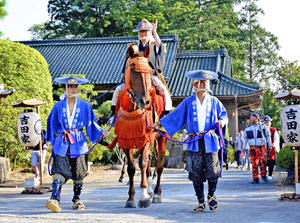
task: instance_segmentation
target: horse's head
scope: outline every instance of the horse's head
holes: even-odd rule
[[[129,62],[128,74],[125,77],[126,84],[131,87],[127,87],[131,97],[135,99],[135,102],[138,108],[141,109],[148,108],[150,105],[150,100],[151,102],[150,95],[151,82],[150,75],[152,70],[148,63],[147,59],[150,54],[150,49],[148,45],[144,52],[135,52],[134,47],[130,46],[128,51],[130,59]]]

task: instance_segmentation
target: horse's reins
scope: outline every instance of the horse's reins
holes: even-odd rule
[[[122,84],[123,83],[119,84],[118,84],[108,90],[104,93],[95,97],[96,98],[91,99],[91,102],[100,98],[104,96],[109,93],[109,92],[113,90]]]
[[[79,157],[87,154],[91,152],[95,147],[102,139],[103,138],[103,134],[101,134],[94,144],[91,149],[86,152],[82,154],[74,154],[66,153],[66,155],[77,157]],[[53,148],[51,154],[51,155],[48,162],[48,171],[49,175],[51,175],[51,171],[50,168],[51,162],[54,155]],[[121,114],[114,120],[114,121],[108,130],[108,132],[110,132],[112,128],[115,124],[118,119],[120,118]]]
[[[198,134],[190,134],[189,137],[187,140],[183,141],[175,140],[170,138],[162,133],[159,129],[155,128],[153,129],[156,131],[163,137],[170,141],[177,143],[186,144],[188,144],[199,140],[205,136],[203,135],[205,135],[212,130],[216,129],[217,128],[219,132],[220,137],[219,141],[221,152],[221,160],[220,169],[221,167],[220,173],[222,177],[223,167],[223,152],[225,148],[224,140],[222,130],[219,122],[217,122],[209,129]],[[147,127],[149,125],[146,123]],[[194,138],[192,139],[188,140],[190,139],[189,138]],[[146,121],[147,122],[147,118]]]

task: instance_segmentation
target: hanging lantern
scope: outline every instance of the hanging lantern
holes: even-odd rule
[[[282,136],[285,143],[285,145],[290,146],[296,147],[300,146],[300,105],[288,105],[282,109],[280,116],[281,120]]]
[[[27,147],[33,147],[37,145],[41,138],[42,125],[42,121],[39,115],[32,111],[28,111],[30,112],[25,112],[20,115],[18,119],[18,136],[21,143],[23,145]]]

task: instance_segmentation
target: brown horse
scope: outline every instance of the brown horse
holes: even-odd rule
[[[119,93],[117,105],[117,113],[119,116],[115,126],[115,133],[117,136],[117,141],[119,145],[123,150],[126,155],[128,163],[127,171],[129,178],[129,197],[126,203],[126,208],[136,208],[134,197],[135,195],[134,178],[135,172],[134,157],[134,153],[138,150],[140,154],[139,159],[139,165],[141,172],[141,182],[140,186],[141,190],[141,196],[139,200],[138,206],[146,208],[150,205],[153,192],[151,185],[152,180],[150,170],[150,162],[151,144],[154,143],[155,154],[157,159],[156,165],[157,177],[157,181],[153,198],[153,203],[161,203],[161,187],[160,182],[164,161],[166,140],[157,133],[152,130],[154,129],[147,128],[147,124],[154,122],[155,115],[154,107],[158,105],[155,91],[151,84],[150,74],[152,70],[149,65],[147,59],[149,57],[150,51],[148,46],[144,52],[135,53],[134,49],[131,45],[128,50],[130,58],[129,60],[129,64],[126,69],[125,78],[125,88],[120,91]]]

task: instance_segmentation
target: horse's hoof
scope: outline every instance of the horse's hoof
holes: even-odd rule
[[[138,206],[140,207],[138,208],[148,208],[146,207],[150,206],[151,202],[150,199],[148,200],[139,200]]]
[[[118,182],[119,181],[121,183],[125,183],[127,181],[123,178],[119,178]]]
[[[162,202],[161,199],[162,198],[158,195],[154,195],[153,198],[152,203],[157,204]]]
[[[136,206],[135,201],[127,201],[126,204],[125,208],[136,208]]]

